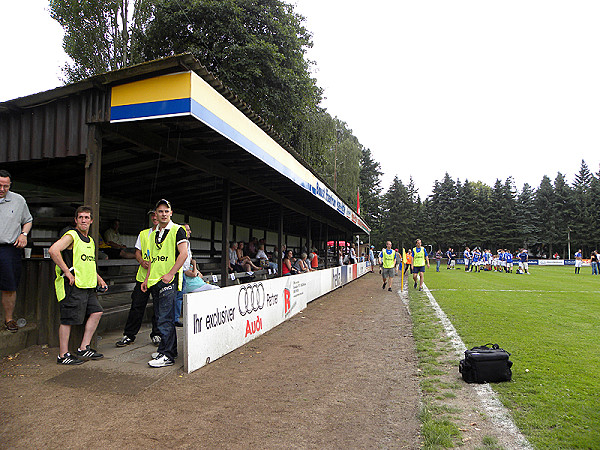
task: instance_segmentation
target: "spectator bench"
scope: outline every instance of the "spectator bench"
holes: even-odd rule
[[[137,272],[138,262],[134,259],[109,259],[107,260],[98,260],[97,264],[101,275],[109,287],[108,291],[104,293],[99,294],[103,296],[106,295],[124,293],[133,291],[135,284],[135,276]],[[242,284],[240,283],[258,280],[265,280],[276,276],[276,274],[269,274],[268,269],[262,269],[252,273],[252,278],[245,272],[239,272],[228,275],[228,280],[227,285]],[[208,283],[220,285],[221,279],[221,274],[211,273],[203,275],[203,280]],[[220,263],[212,262],[210,263],[202,263],[202,271],[209,271],[208,264],[214,265],[216,270],[220,269]],[[128,270],[131,273],[123,274],[124,268],[129,268],[134,267],[134,271]],[[112,268],[118,268],[118,271],[110,270]],[[232,280],[231,275],[234,275]]]

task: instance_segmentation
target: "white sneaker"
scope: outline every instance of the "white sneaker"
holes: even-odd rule
[[[174,361],[169,358],[168,356],[164,355],[158,355],[158,357],[148,362],[149,367],[159,368],[173,365]]]
[[[158,358],[160,355],[161,354],[157,352],[153,352],[151,355],[151,358],[154,359]]]

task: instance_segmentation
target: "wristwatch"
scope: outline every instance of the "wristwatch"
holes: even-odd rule
[[[26,232],[21,232],[22,235],[26,236],[29,234]]]

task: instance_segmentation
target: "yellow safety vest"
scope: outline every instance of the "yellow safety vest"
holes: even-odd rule
[[[142,258],[146,261],[150,261],[149,239],[152,229],[148,229],[142,230],[139,234],[141,249]],[[145,280],[147,273],[147,269],[140,265],[137,272],[136,277],[136,281],[141,282]]]
[[[387,254],[387,249],[383,249],[382,252],[383,264],[383,268],[392,268],[396,265],[395,258],[395,250],[391,249],[391,254]]]
[[[75,286],[82,289],[97,287],[97,276],[95,252],[95,245],[93,239],[89,236],[89,244],[83,241],[76,230],[70,230],[64,233],[70,235],[73,239],[73,270],[75,278]],[[66,297],[65,286],[65,279],[62,270],[56,265],[55,270],[56,277],[55,282],[55,289],[58,301],[62,301]]]
[[[418,249],[420,251],[417,251],[417,247],[413,248],[413,266],[416,267],[420,267],[425,266],[425,249],[422,247]]]
[[[148,245],[150,252],[151,261],[150,276],[148,280],[148,287],[153,286],[161,281],[161,277],[170,271],[174,266],[176,259],[176,251],[177,247],[176,236],[181,225],[173,224],[168,233],[160,245],[157,245],[156,238],[159,230],[154,230],[148,239]],[[182,290],[182,285],[183,279],[181,267],[178,272],[178,290]]]

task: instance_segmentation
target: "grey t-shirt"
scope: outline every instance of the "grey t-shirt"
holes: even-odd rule
[[[9,191],[3,199],[0,199],[0,244],[13,244],[20,235],[23,225],[33,221],[33,219],[24,198],[19,194]]]

